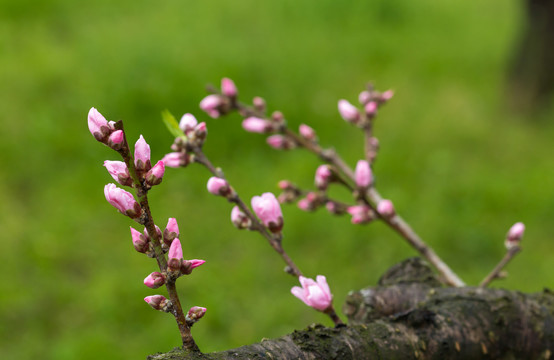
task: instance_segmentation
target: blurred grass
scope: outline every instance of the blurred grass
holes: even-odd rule
[[[208,122],[209,134],[205,151],[221,166],[244,199],[276,188],[276,182],[284,177],[309,187],[318,160],[302,152],[278,153],[267,148],[262,137],[241,132],[237,116],[213,121],[197,110],[206,83],[228,76],[235,80],[245,100],[259,94],[267,99],[270,109],[282,110],[293,128],[304,122],[316,128],[323,145],[333,145],[353,164],[361,155],[362,140],[357,131],[340,121],[335,106],[339,98],[354,100],[366,81],[373,80],[380,89],[395,88],[395,99],[381,111],[376,130],[383,146],[375,169],[380,192],[392,199],[403,216],[469,284],[476,284],[503,255],[503,235],[515,221],[524,221],[528,229],[523,243],[525,251],[509,265],[510,278],[494,285],[533,292],[553,284],[554,150],[554,108],[527,118],[510,113],[503,97],[506,70],[521,26],[522,12],[518,1],[455,2],[397,0],[292,2],[141,1],[0,1],[0,103],[2,123],[0,150],[5,169],[1,178],[0,225],[2,232],[1,268],[5,278],[0,300],[0,357],[4,359],[134,359],[177,346],[180,340],[172,318],[150,310],[141,298],[154,292],[140,283],[155,265],[132,250],[128,226],[136,226],[105,203],[101,187],[112,180],[101,165],[116,154],[94,141],[86,126],[86,112],[93,105],[110,119],[124,119],[130,140],[142,133],[151,145],[153,160],[163,157],[172,141],[160,120],[160,110],[167,108],[177,115],[190,111]],[[203,351],[215,351],[278,336],[316,321],[329,323],[323,315],[310,311],[288,292],[295,281],[282,273],[283,263],[256,234],[236,231],[229,222],[229,205],[204,191],[208,173],[193,165],[185,170],[169,169],[162,185],[151,192],[152,209],[160,226],[171,216],[178,218],[186,257],[207,259],[206,265],[178,283],[185,306],[200,305],[209,308],[205,318],[193,330]],[[326,274],[339,308],[349,290],[373,284],[389,266],[415,253],[380,223],[364,227],[350,226],[347,218],[331,218],[325,213],[306,214],[293,207],[285,207],[285,247],[307,275]]]

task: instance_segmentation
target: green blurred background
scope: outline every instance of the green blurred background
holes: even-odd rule
[[[338,98],[354,102],[367,81],[373,81],[379,89],[395,89],[395,98],[380,112],[375,131],[382,145],[375,171],[380,191],[468,284],[477,284],[504,254],[503,238],[510,225],[521,220],[527,225],[523,252],[508,267],[510,278],[493,285],[532,292],[554,284],[554,225],[553,106],[526,116],[513,114],[506,98],[506,74],[525,20],[521,1],[494,0],[483,2],[423,0],[319,1],[137,1],[1,0],[0,5],[0,105],[2,121],[0,148],[4,168],[0,181],[1,268],[4,280],[0,297],[0,359],[135,359],[179,345],[179,336],[173,318],[150,309],[141,298],[161,291],[146,289],[141,280],[155,269],[153,261],[133,251],[128,226],[139,227],[104,201],[103,185],[113,181],[102,166],[104,159],[117,160],[116,154],[93,139],[85,123],[88,110],[94,105],[109,119],[123,119],[131,142],[143,134],[151,146],[153,161],[162,158],[173,141],[160,119],[160,110],[167,108],[178,116],[190,111],[208,123],[209,133],[205,150],[245,199],[276,188],[276,182],[284,177],[309,187],[319,160],[304,151],[281,153],[267,148],[264,137],[242,132],[239,117],[211,120],[197,108],[207,82],[217,84],[224,75],[234,79],[245,101],[259,94],[267,99],[269,110],[282,110],[293,128],[304,122],[317,129],[322,145],[334,145],[352,165],[362,156],[360,133],[340,120],[336,108]],[[150,195],[154,217],[161,227],[171,215],[179,220],[185,257],[206,259],[208,263],[177,283],[185,307],[197,305],[208,307],[207,316],[192,330],[202,351],[222,350],[282,335],[317,321],[330,325],[324,315],[311,311],[288,292],[296,281],[282,272],[283,262],[257,233],[239,232],[229,222],[230,205],[204,191],[208,174],[199,165],[183,169],[168,169],[163,182]],[[416,253],[384,225],[350,226],[348,218],[331,218],[324,210],[310,215],[290,206],[284,208],[286,249],[307,276],[326,274],[339,309],[348,291],[374,284],[388,267]]]

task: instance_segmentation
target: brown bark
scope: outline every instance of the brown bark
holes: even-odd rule
[[[332,328],[315,325],[282,337],[222,352],[207,354],[189,354],[177,349],[165,354],[152,355],[147,358],[152,360],[173,359],[549,359],[554,348],[554,293],[547,289],[539,293],[525,294],[515,291],[469,287],[459,288],[443,288],[424,262],[415,257],[393,267],[382,277],[377,286],[350,293],[343,309],[349,320],[349,325]]]

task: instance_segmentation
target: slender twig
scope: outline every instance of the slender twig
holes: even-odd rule
[[[269,233],[266,228],[251,211],[247,205],[242,200],[236,191],[233,190],[233,194],[228,198],[230,202],[235,203],[241,210],[244,213],[249,217],[252,223],[251,229],[256,231],[266,238],[274,250],[278,252],[290,269],[290,273],[298,278],[302,273],[285,251],[282,246],[281,235],[277,235]],[[222,170],[215,167],[199,147],[195,147],[189,150],[195,153],[194,161],[204,166],[214,175],[228,182]]]
[[[416,233],[401,216],[396,215],[390,218],[381,217],[385,223],[399,234],[415,249],[433,265],[442,276],[445,283],[458,288],[466,285],[448,266]],[[283,125],[279,131],[288,136],[292,139],[300,146],[315,154],[324,161],[333,165],[352,181],[354,181],[354,172],[335,151],[334,149],[324,149],[316,143],[305,139],[299,136]],[[243,114],[247,114],[261,117],[265,117],[265,115],[246,105],[236,101],[233,108]],[[367,190],[366,195],[368,200],[368,204],[378,204],[382,197],[376,189],[372,187]],[[369,142],[369,135],[366,141]]]
[[[161,246],[160,235],[156,230],[155,225],[150,209],[147,195],[148,189],[142,181],[138,177],[130,151],[126,137],[125,132],[123,131],[124,137],[123,146],[119,151],[129,171],[130,176],[133,180],[133,186],[139,199],[139,203],[143,211],[143,215],[141,222],[146,228],[150,237],[154,252],[159,267],[162,272],[167,271],[167,261]],[[181,335],[182,344],[185,349],[196,352],[200,351],[192,336],[190,329],[186,322],[175,284],[176,279],[168,277],[165,285],[172,304],[171,311],[175,318]],[[116,129],[124,130],[122,120],[116,123]]]
[[[510,247],[502,259],[491,272],[484,279],[480,284],[479,287],[485,288],[494,280],[501,277],[501,273],[503,268],[509,263],[514,256],[522,250],[519,245],[515,245]]]

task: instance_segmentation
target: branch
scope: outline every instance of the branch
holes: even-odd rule
[[[428,267],[420,259],[410,259],[388,270],[376,287],[368,288],[349,294],[344,309],[350,320],[350,325],[331,328],[315,325],[282,337],[226,351],[201,355],[187,355],[177,349],[168,353],[148,356],[149,360],[180,359],[387,359],[489,359],[493,358],[528,359],[549,359],[554,345],[554,293],[546,289],[542,292],[533,294],[522,294],[515,291],[474,288],[442,288]]]

